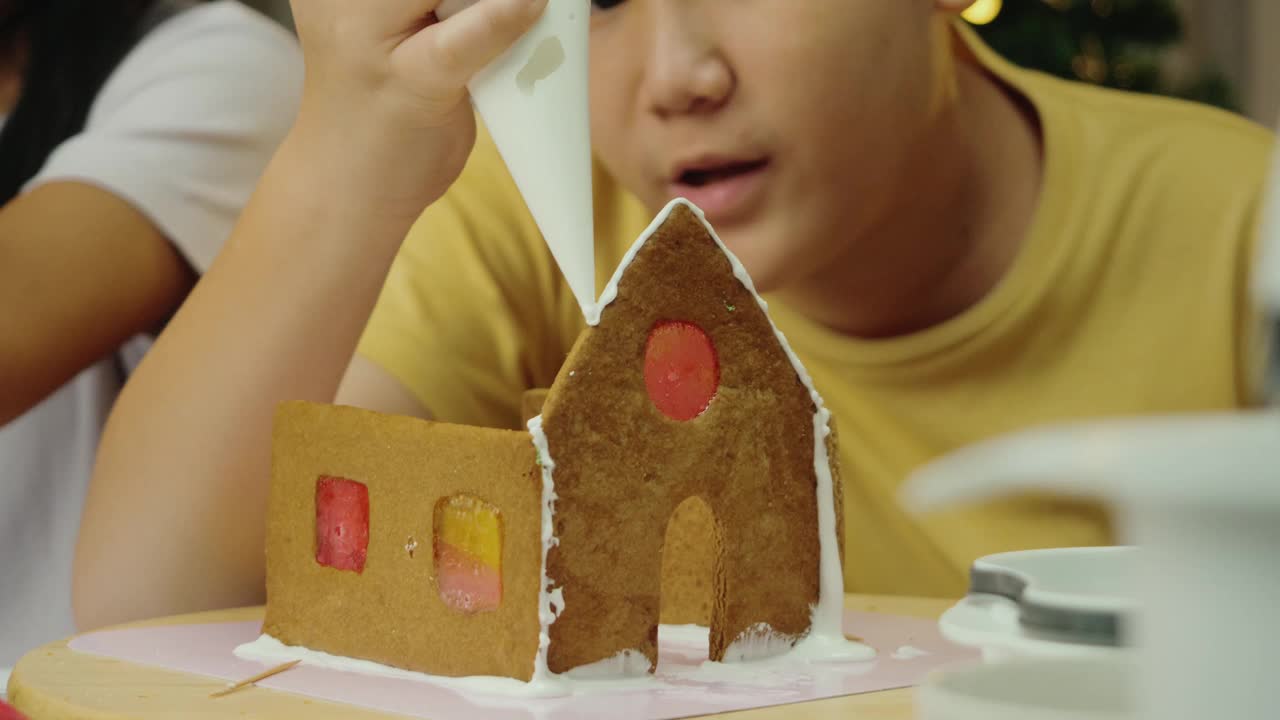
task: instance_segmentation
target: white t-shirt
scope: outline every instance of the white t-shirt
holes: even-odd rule
[[[301,91],[302,59],[296,40],[282,27],[232,0],[222,0],[192,8],[161,23],[139,42],[110,76],[93,103],[83,132],[60,145],[26,189],[55,180],[77,180],[97,185],[130,202],[157,225],[198,272],[207,269],[247,201],[263,169],[294,119]],[[127,373],[150,342],[140,337],[85,371],[38,406],[0,430],[0,668],[13,665],[25,651],[74,632],[70,599],[71,567],[81,510],[102,425]]]

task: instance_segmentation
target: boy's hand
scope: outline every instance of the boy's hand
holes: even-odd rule
[[[548,0],[481,0],[440,22],[433,14],[442,0],[292,0],[293,13],[306,61],[305,89],[296,131],[320,164],[366,189],[377,189],[383,201],[414,214],[439,197],[458,175],[474,141],[476,127],[465,87],[473,75],[511,46],[539,18]]]

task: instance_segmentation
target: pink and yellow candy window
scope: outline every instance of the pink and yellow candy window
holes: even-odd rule
[[[452,609],[466,614],[498,609],[502,597],[501,566],[502,532],[500,512],[495,507],[477,498],[465,494],[439,500],[435,509],[434,557],[437,583],[441,599]]]

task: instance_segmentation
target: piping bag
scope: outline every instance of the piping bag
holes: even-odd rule
[[[473,78],[468,87],[473,102],[586,318],[592,318],[596,304],[595,287],[593,205],[587,74],[590,0],[550,0],[542,16],[520,40]],[[443,0],[435,12],[442,21],[472,4],[476,0]]]

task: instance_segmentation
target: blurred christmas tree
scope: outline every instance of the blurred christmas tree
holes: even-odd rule
[[[1180,97],[1238,111],[1239,107],[1232,86],[1223,73],[1211,66],[1179,67],[1175,54],[1184,37],[1181,13],[1173,0],[979,0],[966,16],[976,23],[979,34],[996,50],[1015,63],[1059,76],[1127,90]]]

